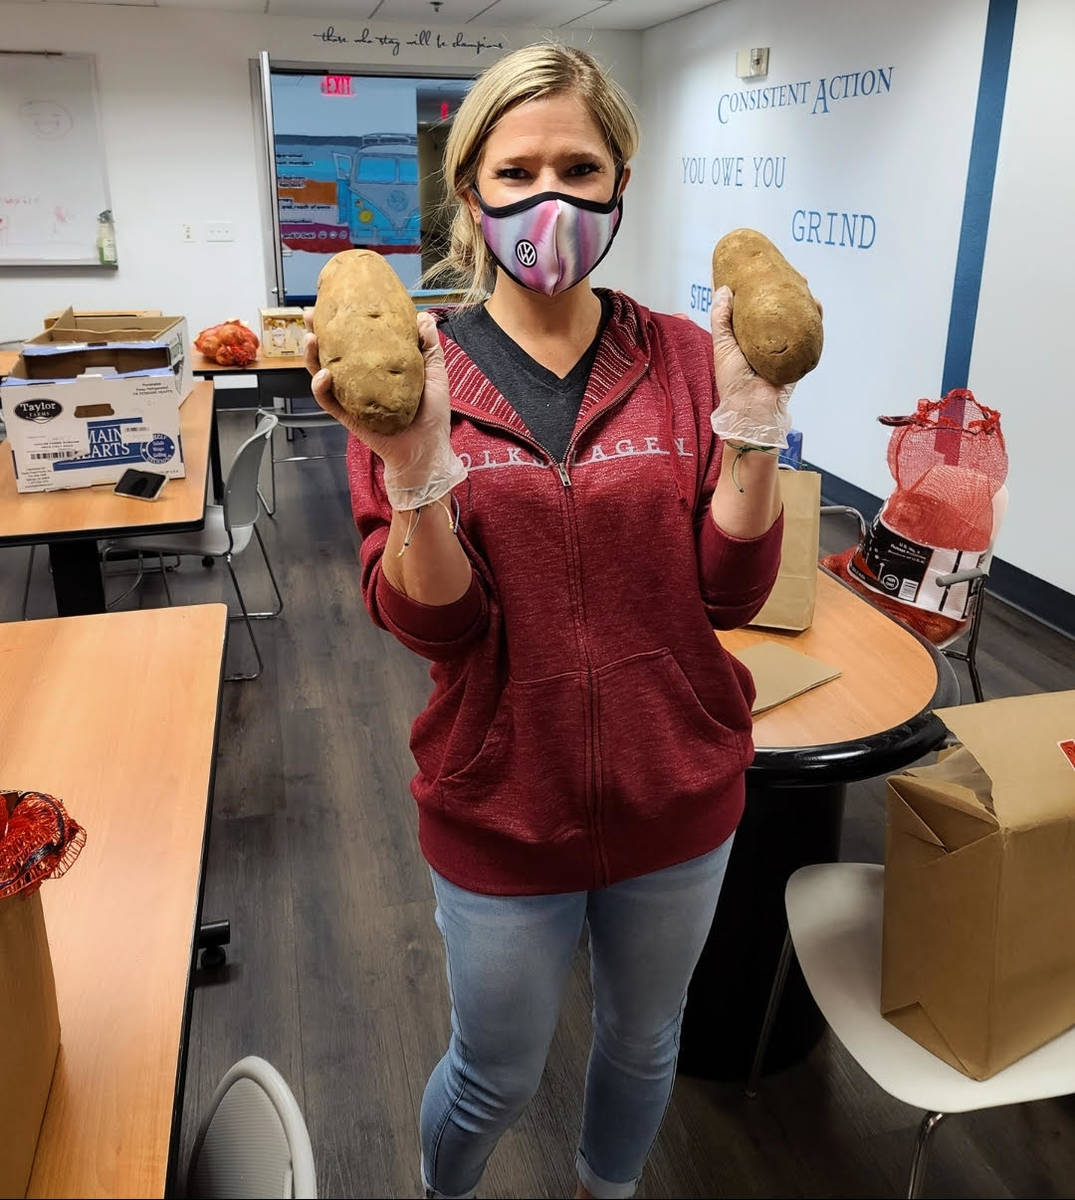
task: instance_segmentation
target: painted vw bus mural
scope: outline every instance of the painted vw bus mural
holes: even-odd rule
[[[355,152],[349,153],[337,150],[333,154],[339,188],[339,216],[350,227],[352,243],[359,245],[366,243],[404,248],[412,253],[420,251],[420,222],[416,136],[395,134],[370,134],[361,138],[362,146]]]
[[[277,188],[282,241],[291,249],[331,254],[349,248],[389,248],[398,253],[420,253],[420,219],[416,135],[400,133],[376,133],[353,137],[321,137],[276,135]]]

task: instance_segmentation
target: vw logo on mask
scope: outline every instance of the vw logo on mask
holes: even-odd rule
[[[536,264],[537,258],[537,252],[535,247],[532,242],[526,239],[521,239],[516,243],[515,250],[515,255],[520,264],[526,267],[532,267]]]

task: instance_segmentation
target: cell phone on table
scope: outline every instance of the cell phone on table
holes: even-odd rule
[[[165,475],[144,470],[128,468],[114,487],[114,492],[118,495],[150,501],[158,498],[167,480]]]

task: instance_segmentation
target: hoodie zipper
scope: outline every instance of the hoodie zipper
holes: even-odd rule
[[[588,770],[586,815],[594,859],[596,886],[608,886],[609,872],[603,841],[603,820],[598,782],[598,718],[593,664],[586,638],[582,586],[582,566],[579,548],[578,523],[571,492],[572,486],[567,466],[574,449],[582,435],[593,422],[624,401],[645,374],[650,362],[646,360],[635,364],[618,386],[585,420],[574,433],[565,451],[563,461],[556,460],[548,450],[535,439],[506,422],[453,408],[452,411],[477,423],[508,432],[524,443],[539,450],[556,469],[565,495],[571,565],[569,573],[572,607],[575,614],[576,638],[586,678],[584,701],[587,734],[586,749]]]

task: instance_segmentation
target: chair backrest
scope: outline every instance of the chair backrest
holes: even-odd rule
[[[225,484],[223,503],[225,525],[230,530],[254,524],[259,512],[258,481],[262,459],[269,440],[278,422],[275,415],[266,414],[259,422],[254,434],[239,447],[230,466]]]
[[[275,414],[269,410],[257,409],[258,416],[276,415],[280,428],[285,429],[302,429],[331,427],[342,428],[334,416],[321,409],[291,412],[283,411]]]
[[[300,1200],[317,1197],[316,1175],[309,1136],[298,1104],[284,1079],[266,1060],[250,1055],[232,1066],[218,1085],[198,1132],[191,1155],[186,1194],[191,1197],[296,1198]]]

